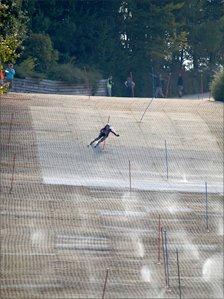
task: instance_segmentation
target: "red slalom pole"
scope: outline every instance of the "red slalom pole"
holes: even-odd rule
[[[10,126],[9,130],[8,143],[9,145],[11,138],[12,125],[13,121],[14,113],[11,114]]]
[[[14,179],[15,166],[16,154],[14,154],[13,159],[13,166],[11,180],[11,184],[9,192],[10,194],[12,192]]]
[[[106,287],[108,278],[109,268],[107,268],[105,280],[104,285],[102,297],[102,299],[106,298],[105,297]]]
[[[159,214],[159,218],[158,231],[158,249],[157,247],[158,253],[158,262],[156,263],[160,264],[160,251],[161,245],[160,247],[161,239],[161,217]]]

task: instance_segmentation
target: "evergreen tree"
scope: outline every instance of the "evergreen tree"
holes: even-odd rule
[[[110,74],[114,77],[115,84],[114,88],[117,95],[122,95],[124,88],[124,82],[128,74],[132,72],[136,85],[136,95],[145,96],[152,94],[152,83],[152,72],[162,72],[167,77],[169,72],[176,73],[187,60],[192,61],[196,72],[201,68],[211,69],[223,62],[224,48],[223,44],[224,38],[224,22],[223,11],[224,7],[223,0],[137,0],[46,0],[42,1],[30,0],[23,0],[23,6],[30,18],[29,28],[30,34],[41,34],[49,37],[52,42],[52,53],[58,50],[58,63],[70,64],[80,68],[97,69],[106,77]],[[24,57],[31,54],[31,48],[26,45]]]

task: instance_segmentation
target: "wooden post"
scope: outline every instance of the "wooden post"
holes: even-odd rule
[[[181,286],[180,275],[179,260],[178,254],[178,250],[176,250],[177,260],[177,265],[178,279],[179,294],[179,299],[181,299]]]
[[[14,179],[15,166],[16,154],[14,154],[13,159],[13,166],[11,180],[11,184],[9,192],[10,194],[12,192]]]
[[[9,144],[11,140],[11,136],[12,126],[13,121],[14,113],[11,114],[10,126],[9,130],[8,143]]]
[[[131,174],[131,163],[129,160],[129,189],[131,193],[132,187]]]
[[[166,175],[168,181],[169,175],[168,162],[168,158],[167,143],[165,139],[165,155],[166,169]]]
[[[134,88],[132,83],[132,96],[133,98],[134,96]],[[132,81],[133,84],[133,79],[132,72],[130,72],[131,81]]]
[[[157,243],[158,247],[157,245],[158,257],[158,262],[156,263],[160,264],[160,251],[161,245],[160,247],[161,239],[161,217],[159,214],[158,232],[158,245]]]
[[[103,299],[105,298],[106,287],[108,278],[109,268],[107,268],[106,275],[104,283],[103,291],[102,298]]]

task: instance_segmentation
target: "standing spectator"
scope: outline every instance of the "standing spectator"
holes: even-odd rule
[[[183,79],[181,74],[180,72],[178,78],[177,82],[178,96],[181,98],[183,94]]]
[[[5,71],[6,76],[6,80],[9,84],[9,89],[13,88],[12,87],[12,83],[14,78],[15,72],[14,67],[13,69],[13,64],[11,63],[9,64],[8,65],[8,66]]]
[[[157,98],[161,97],[164,98],[163,89],[162,79],[161,75],[160,75],[156,77],[156,86],[155,97]]]
[[[112,76],[109,76],[108,80],[107,78],[107,96],[111,97],[112,95],[112,87],[114,83],[113,84],[113,80]]]
[[[134,91],[135,83],[130,76],[129,76],[125,82],[126,90],[127,97],[134,97]]]

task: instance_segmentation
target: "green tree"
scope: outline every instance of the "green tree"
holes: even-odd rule
[[[209,70],[224,62],[224,37],[223,0],[136,0],[46,0],[42,1],[30,0],[23,0],[23,8],[27,10],[30,20],[30,32],[34,34],[48,35],[52,41],[51,50],[43,53],[54,53],[53,44],[58,53],[58,62],[66,65],[71,64],[82,69],[84,66],[99,70],[104,76],[113,75],[115,83],[114,89],[117,95],[122,95],[124,88],[123,82],[128,74],[132,71],[136,84],[136,93],[140,96],[146,96],[152,94],[150,85],[152,68],[157,72],[162,72],[166,77],[170,72],[175,73],[188,61],[193,62],[195,73],[202,68]],[[26,57],[35,54],[26,42]],[[38,60],[42,58],[51,63],[55,60],[44,54]],[[49,63],[43,66],[43,60],[39,69],[45,72],[48,67]]]
[[[58,58],[58,53],[54,49],[49,35],[41,34],[31,34],[24,44],[25,50],[24,55],[24,59],[26,59],[31,56],[34,60],[36,64],[35,66],[35,70],[39,72],[46,72],[52,64],[56,63],[56,62]]]
[[[15,62],[19,56],[21,52],[22,48],[22,41],[24,40],[26,32],[26,25],[27,19],[25,15],[21,9],[21,1],[17,0],[11,1],[4,0],[0,2],[0,69],[4,69],[4,64],[11,62]],[[7,88],[2,87],[0,90],[0,94],[1,94],[7,91]]]
[[[182,13],[182,18],[185,22],[185,29],[188,33],[188,39],[189,45],[188,50],[189,58],[193,60],[194,71],[198,71],[201,66],[207,68],[211,68],[215,65],[221,63],[223,56],[224,28],[224,4],[223,0],[200,0],[196,1],[190,0],[185,3]]]
[[[21,1],[17,0],[14,1],[4,0],[0,2],[0,63],[4,64],[11,61],[15,62],[17,58],[20,54],[22,49],[22,43],[25,37],[26,33],[26,26],[27,18],[21,9]]]
[[[223,101],[224,103],[224,70],[220,70],[222,71],[217,72],[213,78],[211,85],[211,90],[212,96],[213,96],[215,100],[219,101]]]

